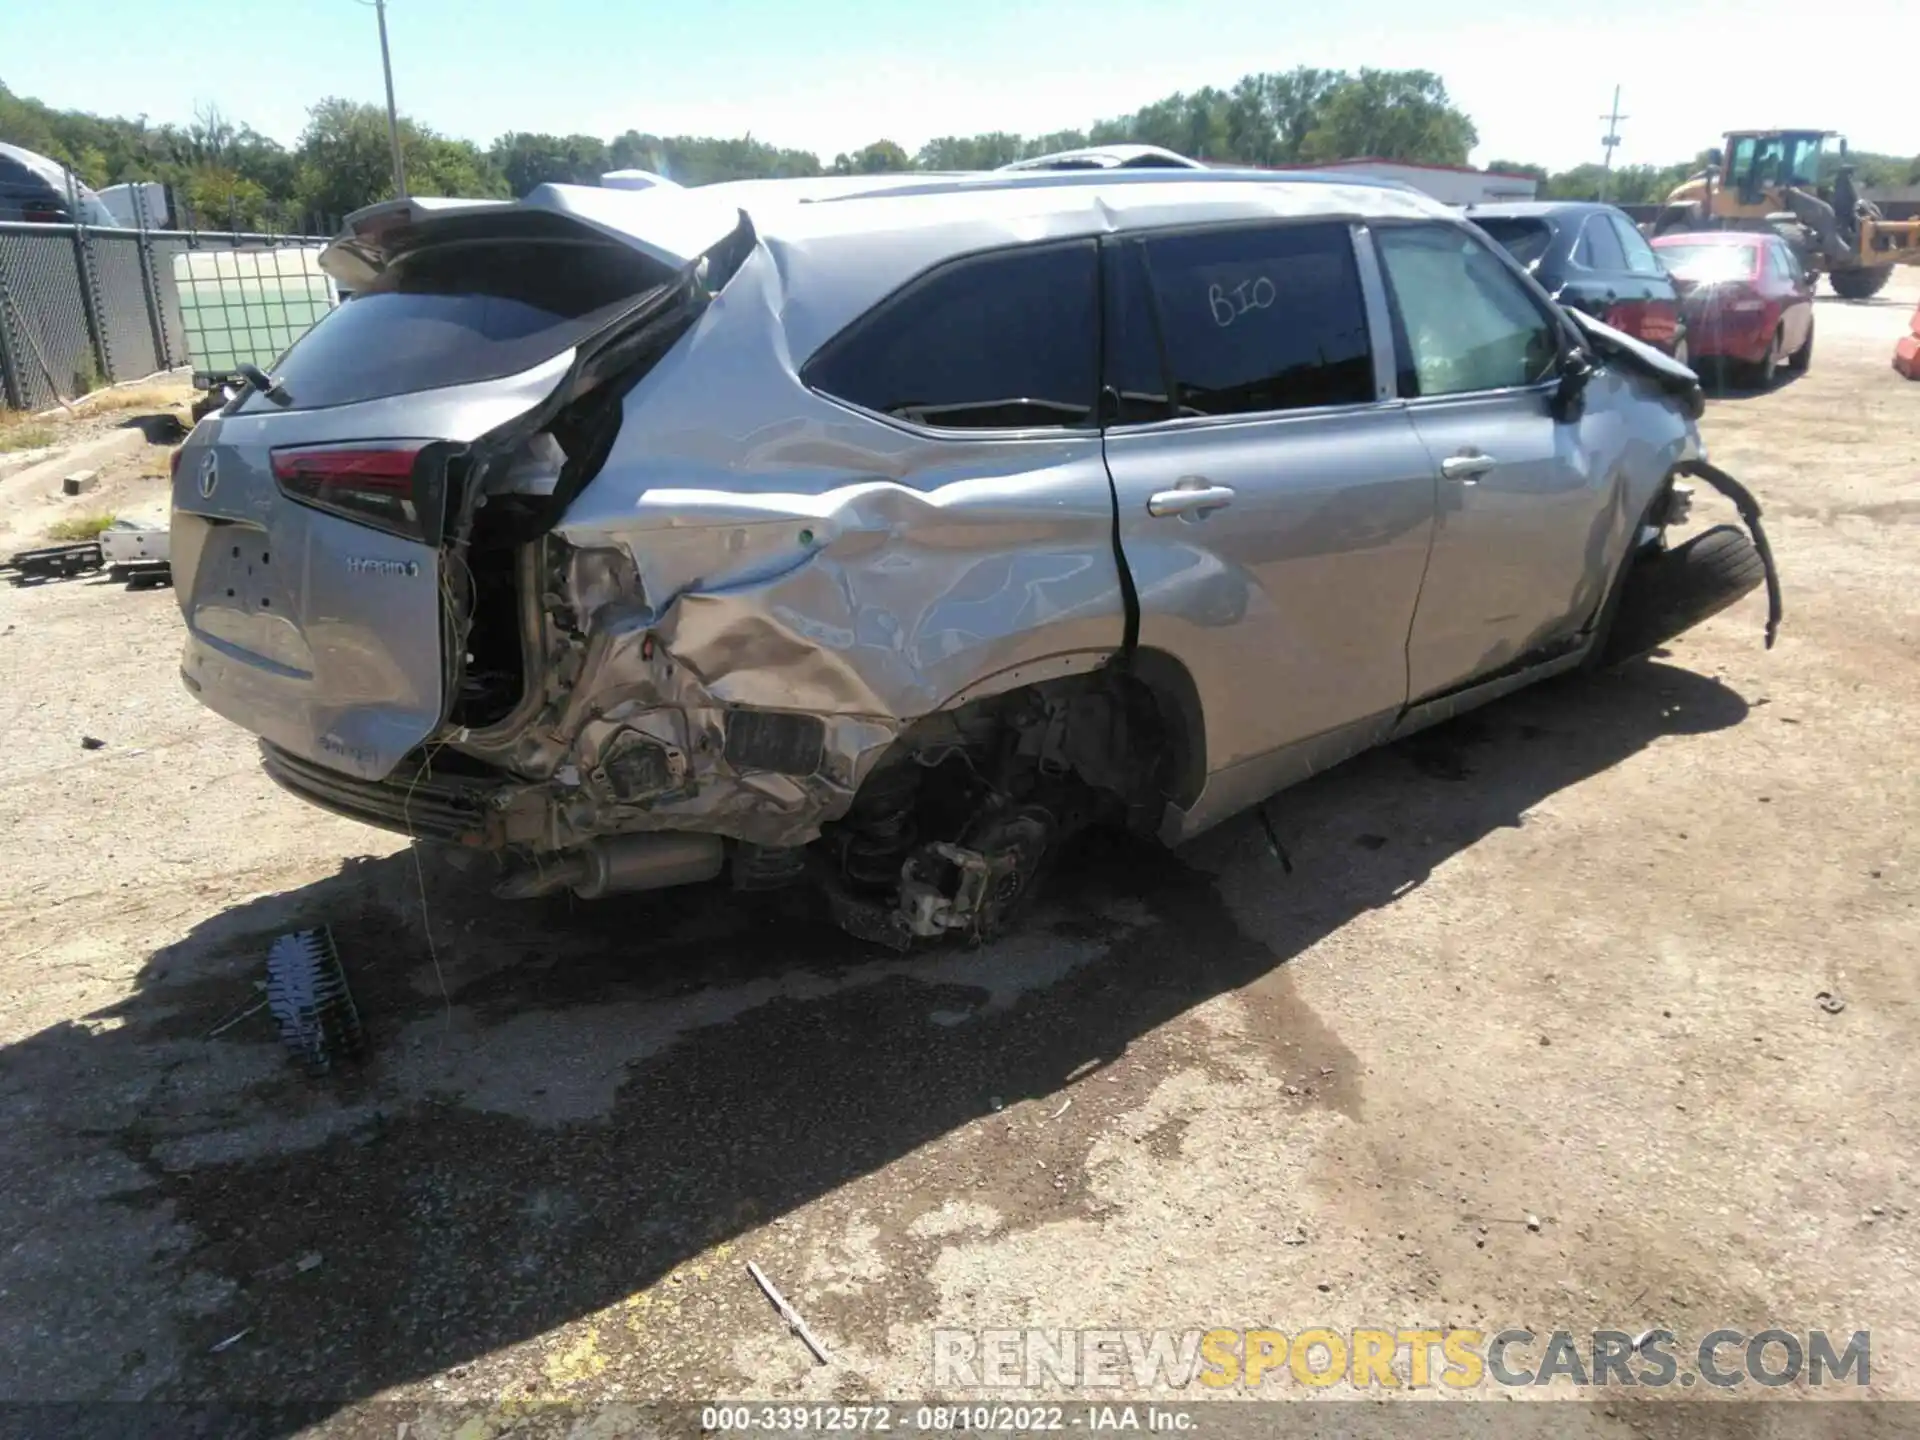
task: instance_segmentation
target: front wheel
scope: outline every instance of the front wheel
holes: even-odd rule
[[[1835,294],[1844,299],[1855,300],[1869,299],[1878,294],[1889,282],[1893,273],[1892,265],[1832,271],[1828,277]]]
[[[1622,592],[1590,666],[1605,669],[1644,655],[1728,607],[1765,583],[1765,563],[1749,537],[1734,525],[1720,525],[1703,532],[1678,547],[1639,556],[1621,578]]]

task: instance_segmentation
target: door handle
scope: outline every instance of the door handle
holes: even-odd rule
[[[1457,454],[1443,459],[1440,468],[1444,478],[1470,484],[1476,483],[1477,477],[1493,469],[1498,464],[1494,458],[1483,453],[1474,452]]]
[[[1179,482],[1176,488],[1152,493],[1147,500],[1148,514],[1157,517],[1203,515],[1207,512],[1230,505],[1235,497],[1234,489],[1189,478]]]

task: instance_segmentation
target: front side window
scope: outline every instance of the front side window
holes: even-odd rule
[[[1756,145],[1756,138],[1749,136],[1737,139],[1732,146],[1728,176],[1732,184],[1744,192],[1752,188],[1752,174]]]
[[[1402,366],[1402,394],[1425,397],[1526,386],[1542,382],[1554,373],[1559,353],[1559,334],[1513,274],[1482,242],[1462,228],[1448,225],[1385,226],[1375,231],[1376,242],[1412,364]]]
[[[806,383],[829,395],[879,413],[934,427],[966,429],[1088,426],[1095,423],[1098,380],[1097,243],[1091,240],[974,255],[940,267],[889,298],[822,349],[805,368]]]
[[[1184,416],[1240,415],[1370,402],[1376,398],[1370,344],[1351,233],[1343,222],[1203,230],[1155,236],[1144,242],[1144,261],[1155,304],[1175,414]]]
[[[1789,142],[1788,180],[1797,186],[1812,187],[1818,183],[1823,142],[1823,136],[1798,136]]]

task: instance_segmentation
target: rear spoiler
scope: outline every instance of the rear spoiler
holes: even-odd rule
[[[675,186],[633,190],[567,185],[540,185],[519,201],[412,197],[382,202],[348,214],[340,235],[323,250],[319,265],[346,289],[362,289],[401,255],[441,241],[579,236],[581,229],[626,244],[676,273],[683,270],[742,226],[745,218],[738,205],[721,196]]]
[[[1695,372],[1656,349],[1576,309],[1568,308],[1563,311],[1580,332],[1587,347],[1598,356],[1653,381],[1663,390],[1681,401],[1689,417],[1698,420],[1704,412],[1704,392]]]

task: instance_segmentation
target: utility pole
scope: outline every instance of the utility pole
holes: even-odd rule
[[[407,199],[407,162],[399,156],[399,116],[394,109],[394,62],[386,50],[386,0],[374,0],[374,15],[380,16],[380,69],[386,73],[386,137],[394,149],[394,194],[401,200]],[[1615,109],[1620,109],[1619,100],[1615,100]]]
[[[1611,166],[1614,149],[1621,143],[1618,131],[1619,122],[1630,117],[1621,114],[1619,110],[1621,87],[1616,85],[1611,112],[1600,117],[1608,122],[1609,129],[1602,142],[1604,154],[1602,176],[1600,181],[1598,199],[1603,202],[1608,199]]]

